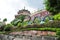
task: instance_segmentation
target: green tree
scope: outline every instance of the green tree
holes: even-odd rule
[[[20,19],[21,20],[21,24],[24,20],[26,15],[21,15],[16,19]]]
[[[21,20],[16,18],[17,19],[14,19],[11,23],[12,25],[17,26],[20,21],[21,23]]]
[[[7,18],[3,19],[3,22],[6,22],[7,20]]]
[[[60,5],[60,0],[45,0],[45,4],[46,10],[50,11],[50,13],[51,11],[53,15],[58,13],[59,11],[60,13],[60,7],[59,9]]]
[[[15,26],[17,26],[19,23],[19,26],[21,22],[22,24],[24,20],[26,15],[20,15],[20,16],[14,19],[11,23],[12,24]]]

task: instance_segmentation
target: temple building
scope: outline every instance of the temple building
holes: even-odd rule
[[[26,15],[24,21],[30,21],[30,19],[33,23],[34,21],[37,17],[39,21],[40,19],[40,23],[44,23],[46,17],[48,17],[49,20],[53,20],[52,19],[50,16],[50,15],[49,11],[45,10],[39,11],[37,11],[32,14],[29,12],[31,11],[29,11],[24,8],[25,9],[19,10],[17,15],[15,15],[15,18],[17,18],[21,15]]]
[[[23,10],[19,10],[17,15],[15,15],[15,18],[19,17],[21,15],[25,15],[30,16],[31,15],[30,11],[29,11],[25,9],[21,9]]]

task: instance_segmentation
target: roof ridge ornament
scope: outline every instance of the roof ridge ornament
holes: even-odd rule
[[[24,9],[25,11],[25,7],[24,5]]]

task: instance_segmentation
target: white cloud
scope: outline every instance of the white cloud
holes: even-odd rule
[[[32,12],[32,11],[36,10],[36,9],[29,6],[28,7],[28,2],[25,0],[0,0],[0,18],[2,19],[7,18],[8,20],[7,21],[9,22],[13,20],[14,19],[14,15],[18,13],[16,12],[21,9],[25,6],[26,8],[27,9]]]

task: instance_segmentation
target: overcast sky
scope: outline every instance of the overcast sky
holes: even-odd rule
[[[18,11],[19,10],[23,9],[25,5],[25,8],[32,12],[38,9],[39,8],[40,9],[44,9],[43,0],[0,0],[0,17],[2,21],[4,18],[7,18],[7,23],[11,22],[14,18],[14,15],[16,15]]]

